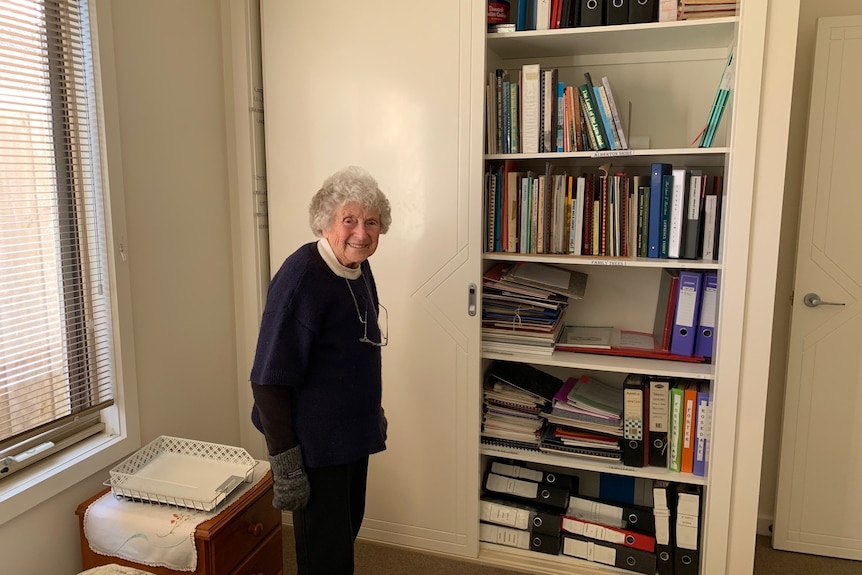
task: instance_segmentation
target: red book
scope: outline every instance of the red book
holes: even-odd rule
[[[552,18],[552,28],[557,29],[561,28],[561,20],[563,0],[554,0]]]
[[[663,269],[660,283],[653,332],[657,348],[662,351],[669,352],[674,322],[678,292],[679,274],[678,270]]]

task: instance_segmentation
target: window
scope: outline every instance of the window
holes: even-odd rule
[[[87,0],[4,0],[0,5],[0,480],[29,463],[101,430],[99,412],[113,403],[111,328],[111,309],[103,198],[101,192],[94,82]]]

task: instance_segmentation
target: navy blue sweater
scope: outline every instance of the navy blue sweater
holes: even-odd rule
[[[312,468],[351,463],[360,458],[385,449],[386,429],[381,405],[382,393],[380,348],[358,341],[365,331],[356,311],[368,317],[367,332],[369,339],[380,342],[380,334],[376,319],[377,307],[376,285],[367,260],[361,264],[362,274],[357,280],[349,280],[335,274],[320,256],[316,242],[303,246],[286,259],[270,284],[250,379],[252,383],[264,386],[289,386],[292,392],[290,419],[306,465]],[[285,406],[256,404],[254,409],[267,414],[266,421],[278,421],[278,414]],[[253,414],[254,423],[261,429],[259,414]],[[356,299],[355,304],[348,287],[348,281]]]

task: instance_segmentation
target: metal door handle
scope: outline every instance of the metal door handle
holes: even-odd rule
[[[846,303],[834,302],[827,302],[822,300],[818,294],[812,292],[805,294],[803,301],[806,306],[811,307],[816,307],[821,305],[844,306]]]

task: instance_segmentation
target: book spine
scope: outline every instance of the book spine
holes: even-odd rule
[[[681,472],[682,441],[684,410],[684,389],[677,387],[673,387],[670,391],[671,408],[670,417],[670,430],[668,462],[668,470],[674,472]]]
[[[510,153],[518,153],[520,150],[520,136],[519,107],[519,87],[517,82],[511,82],[510,85],[510,135],[511,140]]]
[[[487,252],[493,252],[494,247],[495,225],[496,198],[495,189],[495,175],[490,171],[485,175],[486,217],[486,244],[485,248]]]
[[[672,190],[669,221],[668,246],[668,257],[678,259],[681,254],[681,247],[685,214],[684,209],[686,186],[686,170],[682,169],[674,169],[672,172]]]
[[[498,153],[503,151],[504,114],[503,105],[503,77],[504,71],[498,68],[495,72],[495,99],[496,121],[495,148]]]
[[[649,186],[640,186],[637,190],[637,210],[638,220],[637,243],[637,253],[638,257],[647,257],[647,245],[649,202]]]
[[[610,109],[618,139],[620,145],[620,149],[628,149],[628,145],[620,115],[617,108],[608,76],[602,77],[602,82]]]
[[[535,154],[539,152],[539,132],[540,94],[540,64],[527,64],[522,67],[522,100],[523,104],[520,124],[522,128],[522,151],[526,154]]]
[[[606,139],[610,150],[614,150],[619,149],[617,145],[613,130],[612,118],[609,114],[609,110],[606,99],[602,93],[603,88],[600,86],[594,86],[593,89],[594,98]]]
[[[660,227],[659,250],[658,258],[668,258],[669,250],[670,224],[671,199],[673,191],[673,175],[662,175],[661,200],[661,205],[659,215]]]
[[[566,122],[565,90],[565,86],[563,82],[557,82],[557,100],[556,104],[557,108],[556,143],[556,148],[557,152],[565,152]]]
[[[656,258],[660,257],[660,231],[662,199],[662,179],[664,175],[669,173],[672,168],[671,164],[659,163],[651,163],[650,190],[649,216],[648,237],[648,257],[652,258]]]
[[[591,140],[594,144],[593,150],[606,150],[608,146],[601,128],[600,121],[591,92],[590,88],[587,84],[583,84],[578,87],[581,103],[584,110],[584,115],[588,125],[588,130],[591,136]]]

